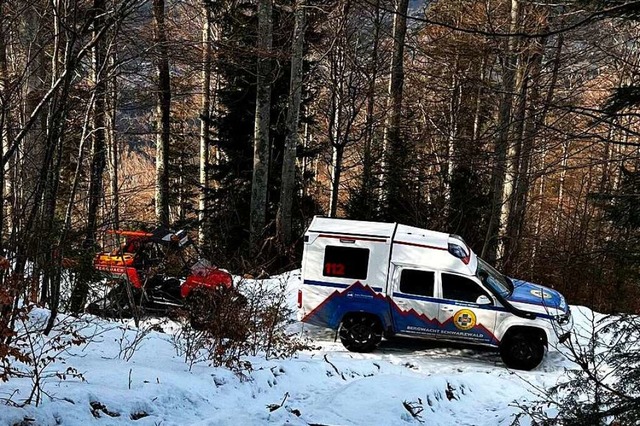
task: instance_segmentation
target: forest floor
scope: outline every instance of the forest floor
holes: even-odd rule
[[[242,377],[225,368],[198,363],[190,368],[176,352],[175,341],[179,326],[175,322],[158,318],[146,319],[138,329],[130,322],[113,322],[86,315],[72,323],[76,332],[89,338],[89,342],[58,351],[54,348],[43,352],[58,359],[39,372],[43,393],[38,404],[22,405],[32,390],[33,377],[14,377],[0,385],[0,425],[85,425],[89,424],[192,425],[250,425],[273,424],[309,425],[381,425],[414,424],[443,425],[510,425],[521,412],[519,406],[541,398],[544,392],[561,381],[569,369],[576,368],[562,352],[549,351],[540,366],[528,373],[506,369],[497,352],[418,341],[384,341],[375,352],[368,354],[349,353],[333,338],[335,333],[295,322],[289,331],[307,336],[315,349],[300,352],[292,359],[270,359],[247,357],[254,369]],[[572,306],[576,329],[589,331],[595,314],[587,308]],[[286,275],[290,304],[294,305],[300,279],[298,271]],[[29,326],[36,326],[48,317],[47,310],[35,310],[30,315]],[[54,347],[54,342],[40,337],[33,342],[43,348]],[[59,324],[61,331],[68,318],[62,317]],[[519,420],[522,425],[530,423],[526,417]]]

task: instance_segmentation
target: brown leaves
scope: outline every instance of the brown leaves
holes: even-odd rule
[[[10,264],[9,260],[2,256],[0,256],[0,270],[7,270],[10,268]]]

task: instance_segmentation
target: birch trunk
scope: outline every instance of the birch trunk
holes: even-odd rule
[[[532,157],[535,140],[541,124],[537,113],[540,100],[540,91],[542,67],[542,62],[546,43],[546,39],[542,39],[532,59],[531,79],[529,100],[529,106],[526,112],[518,177],[512,200],[511,214],[508,220],[507,233],[510,237],[508,251],[518,253],[528,205]]]
[[[500,214],[500,226],[497,253],[505,273],[510,272],[510,264],[512,257],[512,248],[515,237],[512,232],[511,223],[516,212],[516,203],[514,194],[519,183],[522,178],[521,159],[525,125],[528,92],[529,88],[528,64],[523,60],[518,67],[515,87],[518,87],[518,101],[514,113],[514,117],[512,121],[513,130],[507,153],[507,164],[503,189],[503,201]]]
[[[258,0],[258,39],[257,46],[258,50],[256,108],[254,130],[254,149],[252,187],[250,214],[250,242],[252,249],[256,250],[266,224],[266,215],[269,163],[270,141],[269,135],[271,100],[271,83],[270,79],[271,65],[272,31],[272,0]]]
[[[511,117],[517,60],[516,48],[517,38],[513,36],[508,39],[507,56],[503,72],[503,82],[502,86],[503,94],[500,104],[498,122],[498,134],[495,146],[494,159],[495,163],[492,174],[492,191],[493,195],[491,212],[481,257],[494,264],[497,257],[498,240],[501,227],[501,216],[502,206],[505,201],[504,194],[508,160],[509,136],[511,125]],[[519,4],[518,0],[511,0],[511,12],[510,33],[516,33],[518,26]]]
[[[208,173],[209,157],[211,114],[211,82],[212,48],[211,13],[206,1],[203,4],[204,19],[202,33],[202,48],[203,52],[202,79],[202,93],[200,117],[200,136],[199,159],[199,182],[200,188],[198,209],[199,235],[198,233],[200,247],[203,247],[206,239],[208,218],[209,215],[207,202],[208,188]]]
[[[295,188],[296,166],[296,153],[299,142],[299,134],[298,130],[303,78],[303,58],[306,5],[306,0],[298,0],[296,5],[295,14],[294,32],[292,45],[291,68],[289,95],[289,101],[286,120],[287,130],[284,149],[281,181],[280,202],[276,223],[278,240],[282,245],[287,246],[292,242],[292,208]]]
[[[449,112],[448,116],[449,126],[447,138],[447,147],[444,179],[444,195],[447,202],[451,199],[451,184],[453,177],[453,173],[456,166],[456,142],[458,134],[458,118],[462,95],[462,89],[460,86],[458,75],[459,59],[459,54],[456,54],[453,70],[454,70],[450,88],[451,97],[449,105]]]

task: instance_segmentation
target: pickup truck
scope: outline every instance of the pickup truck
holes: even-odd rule
[[[357,352],[368,352],[374,350],[383,337],[403,336],[461,342],[498,348],[503,361],[509,368],[530,370],[541,364],[546,350],[554,349],[568,338],[573,325],[570,309],[564,297],[557,291],[540,285],[506,277],[476,255],[459,236],[393,223],[371,222],[315,217],[305,234],[302,268],[302,284],[298,294],[299,316],[303,322],[337,330],[344,348]]]

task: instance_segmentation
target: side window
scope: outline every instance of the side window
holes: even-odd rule
[[[403,269],[401,273],[400,282],[400,291],[403,293],[424,296],[433,296],[434,292],[434,279],[435,273],[430,271],[425,271],[409,269]]]
[[[323,275],[329,277],[333,277],[357,279],[366,279],[367,275],[369,259],[369,249],[337,246],[327,246],[325,250],[323,271]]]
[[[481,295],[489,296],[477,283],[465,277],[457,275],[442,273],[442,284],[443,298],[445,299],[475,303],[478,297]]]

